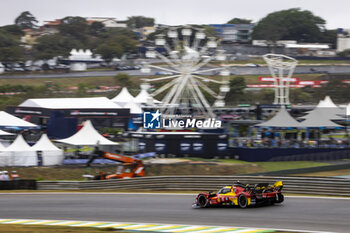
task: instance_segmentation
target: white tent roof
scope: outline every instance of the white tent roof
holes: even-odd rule
[[[344,120],[345,110],[344,108],[344,110],[337,108],[327,108],[319,107],[321,108],[316,107],[316,108],[309,112],[307,115],[300,117],[300,119],[311,120],[317,121],[318,120],[317,118],[321,117],[328,120]],[[319,115],[320,114],[322,115]]]
[[[20,133],[11,145],[4,149],[4,151],[33,151],[33,150],[27,143],[24,139],[22,135]]]
[[[37,127],[37,125],[31,123],[23,120],[8,113],[3,111],[0,111],[0,126],[3,127],[9,127],[13,126],[20,127]]]
[[[125,106],[124,104],[124,108],[128,108],[130,110],[130,114],[142,114],[143,112],[141,107],[140,104],[132,102],[128,102],[128,104],[127,102]]]
[[[348,118],[350,114],[350,103],[346,106],[345,113],[346,117]]]
[[[142,89],[140,92],[135,98],[134,102],[137,103],[147,104],[149,103],[149,99],[153,100],[152,101],[152,103],[159,103],[161,102],[157,100],[150,96],[150,95],[146,90]]]
[[[317,106],[311,111],[306,115],[302,117],[299,118],[302,119],[309,120],[307,119],[313,120],[316,122],[319,115],[317,114],[321,114],[323,118],[327,119],[328,120],[343,120],[344,118],[345,113],[345,109],[341,109],[337,106],[334,103],[329,96],[326,96],[324,100],[320,100]]]
[[[329,45],[327,44],[285,44],[286,48],[298,48],[315,49],[329,49]]]
[[[324,101],[325,100],[320,100],[316,107],[317,108],[327,107],[326,106],[326,105]]]
[[[53,144],[49,139],[46,134],[43,134],[40,139],[36,142],[36,144],[32,146],[32,150],[33,149],[37,151],[49,151],[47,150],[54,151],[61,151],[61,149],[60,149]]]
[[[99,145],[118,145],[119,143],[114,142],[107,139],[97,132],[97,131],[93,126],[90,120],[89,120],[87,121],[86,121],[83,127],[76,133],[70,137],[64,139],[56,140],[58,142],[64,143],[72,145],[86,145],[90,146]]]
[[[331,119],[333,119],[329,113],[331,113],[328,109],[316,108],[315,109],[311,111],[308,115],[304,117],[306,119],[300,123],[301,127],[310,128],[319,128],[323,127],[325,128],[329,128],[344,127],[331,121]]]
[[[151,96],[149,94],[146,90],[142,89],[144,90],[141,90],[139,94],[135,97],[134,101],[136,102],[134,103],[147,103],[147,99]]]
[[[23,107],[37,107],[51,109],[78,109],[95,108],[99,109],[112,108],[110,109],[117,108],[121,108],[119,105],[113,102],[107,98],[105,97],[93,97],[89,98],[61,98],[33,99],[29,99],[25,101],[18,106]]]
[[[277,128],[300,127],[300,123],[294,119],[284,107],[282,107],[276,115],[272,118],[265,122],[255,125],[257,127],[266,127]]]
[[[2,136],[15,135],[13,133],[5,132],[7,131],[0,130],[0,136]]]
[[[0,141],[0,151],[2,151],[6,148],[5,147]]]
[[[317,106],[317,107],[330,108],[338,108],[337,105],[335,105],[331,98],[328,96],[326,96],[324,100],[321,100]]]
[[[123,104],[127,104],[126,103],[134,101],[134,97],[130,94],[126,87],[123,87],[121,91],[117,96],[112,99],[111,99],[114,103],[121,104],[119,103]]]

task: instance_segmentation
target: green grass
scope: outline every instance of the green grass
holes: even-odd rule
[[[350,60],[298,60],[298,64],[344,64],[342,63],[346,64],[349,64],[350,62]]]
[[[239,160],[233,159],[209,159],[194,157],[188,157],[186,158],[181,158],[181,159],[190,161],[194,161],[211,162],[220,162],[234,164],[249,164],[249,162],[247,162]]]
[[[79,151],[84,152],[89,152],[94,150],[94,148],[92,147],[86,146],[82,146],[84,147],[79,148]],[[78,149],[76,148],[68,148],[70,149],[66,149],[65,152],[74,152]]]
[[[197,158],[189,157],[191,158],[186,158],[186,160],[195,161],[220,162],[230,164],[251,164],[249,165],[255,164],[262,168],[266,172],[283,170],[292,169],[294,169],[305,168],[332,165],[328,163],[313,162],[309,161],[296,161],[274,162],[248,162],[240,160],[232,159],[207,159]]]
[[[252,164],[252,163],[240,160],[232,159],[219,159],[216,161],[232,164]]]
[[[313,176],[328,177],[339,176],[346,175],[350,175],[350,169],[338,169],[340,170],[328,171],[320,172],[308,173],[302,174],[298,174],[298,176]]]
[[[45,85],[49,81],[56,85],[60,86],[61,88],[65,88],[73,86],[78,86],[79,84],[83,84],[86,86],[90,86],[94,87],[101,86],[111,86],[120,85],[112,76],[108,77],[102,76],[100,77],[89,77],[69,78],[71,77],[63,78],[40,78],[22,79],[18,79],[14,80],[9,78],[10,79],[0,79],[0,85],[12,85],[17,84],[33,86],[41,86]],[[247,84],[267,83],[265,82],[259,82],[257,77],[264,76],[269,76],[267,75],[235,75],[230,77],[231,79],[237,77],[244,77]],[[152,79],[161,76],[131,76],[130,80],[134,87],[138,87],[143,82],[142,79],[148,78]],[[323,74],[299,74],[294,76],[303,80],[318,80]],[[210,76],[211,79],[218,80],[222,80],[222,76]]]
[[[283,162],[256,162],[256,164],[257,164],[263,168],[266,172],[283,170],[292,169],[297,169],[304,168],[315,167],[331,165],[332,164],[326,163],[315,162],[307,161],[287,161]]]
[[[10,85],[19,84],[23,85],[40,86],[45,85],[45,82],[50,81],[62,87],[64,87],[77,86],[78,84],[95,85],[93,86],[105,85],[109,85],[111,86],[116,85],[113,79],[113,77],[81,77],[77,78],[42,78],[20,79],[0,79],[0,85],[4,85],[8,84]]]
[[[191,158],[182,158],[183,162],[176,164],[177,163],[165,164],[154,164],[146,165],[146,176],[166,176],[189,175],[219,175],[223,176],[228,175],[238,175],[254,173],[259,173],[282,170],[304,168],[331,165],[327,163],[323,163],[306,161],[280,162],[248,162],[231,159],[219,159],[215,160],[211,159]],[[10,171],[15,170],[20,174],[23,179],[50,180],[87,180],[81,176],[85,174],[96,175],[102,171],[107,174],[108,173],[113,174],[116,169],[116,165],[100,166],[93,165],[90,169],[83,166],[68,166],[46,167],[1,167],[0,169]],[[345,175],[350,173],[344,173]]]

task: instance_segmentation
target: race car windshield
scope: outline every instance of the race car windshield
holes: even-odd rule
[[[231,192],[231,189],[229,188],[222,188],[221,191],[220,189],[218,193],[221,194],[225,194]]]

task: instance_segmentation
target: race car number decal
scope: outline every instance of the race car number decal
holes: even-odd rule
[[[220,202],[225,202],[230,201],[230,197],[219,197],[218,200]]]

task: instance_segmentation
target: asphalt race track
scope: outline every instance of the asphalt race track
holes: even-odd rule
[[[4,74],[0,75],[0,79],[13,79],[50,78],[73,78],[90,77],[94,77],[113,76],[119,73],[127,73],[132,76],[136,76],[145,75],[138,70],[128,70],[124,71],[92,71],[80,72],[60,73],[38,74],[20,74],[12,75]],[[297,66],[293,74],[323,73],[336,74],[346,73],[350,73],[350,66],[336,66],[332,65],[318,66],[310,66]],[[233,67],[232,71],[234,75],[271,75],[267,67]],[[151,75],[155,74],[156,70],[152,70]],[[211,75],[210,71],[208,74]]]
[[[279,205],[243,209],[237,208],[221,208],[193,209],[191,205],[196,195],[146,194],[110,194],[104,193],[98,194],[94,193],[58,194],[39,194],[0,194],[0,218],[23,219],[36,219],[81,220],[131,222],[142,223],[159,223],[225,226],[254,227],[320,231],[343,232],[349,232],[350,226],[350,199],[338,199],[295,197],[286,197],[285,202]]]

